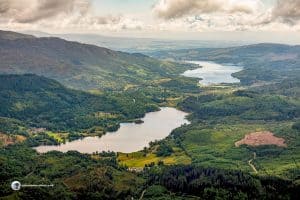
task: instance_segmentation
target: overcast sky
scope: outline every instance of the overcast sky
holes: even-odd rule
[[[103,35],[162,38],[199,39],[205,40],[209,39],[226,40],[271,40],[275,42],[293,42],[300,43],[300,0],[0,0],[0,28],[8,30],[21,31],[28,30],[41,31],[53,33],[94,33]]]

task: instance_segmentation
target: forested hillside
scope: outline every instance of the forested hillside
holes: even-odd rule
[[[137,92],[111,93],[93,94],[75,90],[68,89],[56,81],[43,77],[30,74],[25,75],[0,75],[0,116],[8,118],[17,119],[21,121],[29,127],[41,127],[53,131],[81,131],[96,127],[104,130],[114,130],[118,128],[120,122],[141,117],[147,112],[159,109],[152,100],[146,97],[141,93]]]
[[[0,31],[0,73],[13,74],[18,74],[31,73],[55,79],[67,86],[79,89],[122,89],[129,84],[142,84],[152,80],[164,77],[170,77],[180,74],[192,66],[165,61],[161,61],[141,54],[132,54],[114,51],[96,46],[67,41],[59,38],[37,38],[26,35],[19,34],[11,32]]]
[[[265,82],[276,82],[281,81],[286,78],[300,79],[300,71],[299,67],[300,63],[300,46],[293,46],[277,44],[269,44],[260,44],[237,47],[223,48],[189,49],[164,52],[156,52],[151,55],[157,58],[164,59],[170,58],[176,60],[193,60],[214,61],[218,63],[227,63],[239,65],[245,68],[242,71],[234,74],[234,76],[240,79],[243,84],[249,84]]]

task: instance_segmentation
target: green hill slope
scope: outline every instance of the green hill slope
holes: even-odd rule
[[[163,52],[156,52],[151,55],[157,58],[170,58],[175,59],[179,58],[182,60],[205,60],[214,61],[218,63],[229,63],[243,66],[245,68],[241,72],[235,73],[234,76],[240,79],[242,84],[250,84],[264,82],[278,82],[287,78],[298,79],[300,78],[300,46],[293,46],[278,44],[266,44],[258,44],[245,46],[225,48],[190,49],[173,51]]]
[[[11,32],[6,32],[0,31],[0,73],[13,74],[18,74],[31,73],[48,77],[59,81],[67,86],[79,89],[120,89],[129,84],[143,84],[150,80],[177,75],[185,71],[190,66],[170,62],[162,61],[140,54],[132,54],[114,51],[108,49],[76,42],[71,42],[57,38],[37,38]]]
[[[33,127],[43,127],[52,130],[72,130],[76,131],[90,128],[98,126],[105,130],[118,127],[120,121],[137,118],[142,116],[147,112],[158,109],[150,100],[141,94],[136,92],[126,93],[105,93],[98,95],[83,92],[66,88],[56,81],[44,77],[28,74],[26,75],[0,75],[0,116],[8,118],[18,119]],[[136,99],[135,103],[132,99]]]

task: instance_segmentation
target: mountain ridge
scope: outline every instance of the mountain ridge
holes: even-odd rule
[[[48,37],[44,38],[39,38],[23,36],[16,33],[19,38],[12,40],[6,39],[7,37],[0,37],[0,59],[3,61],[0,65],[0,73],[9,74],[25,74],[30,73],[45,76],[59,81],[67,86],[78,89],[121,89],[128,84],[145,84],[147,81],[171,76],[178,75],[191,67],[188,64],[184,65],[155,59],[148,56],[142,56],[139,54],[132,54],[118,51],[114,51],[109,49],[92,45],[76,42],[72,42],[57,38]],[[10,34],[5,32],[5,35]],[[11,32],[13,36],[15,33]]]
[[[6,31],[0,30],[0,39],[4,39],[13,40],[23,38],[34,38],[36,37],[28,34],[19,33],[10,31]]]

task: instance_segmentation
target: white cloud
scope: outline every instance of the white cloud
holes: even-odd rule
[[[270,28],[270,30],[274,30],[276,26],[276,28],[281,31],[282,30],[286,30],[288,29],[292,31],[297,30],[295,31],[299,30],[300,20],[300,0],[277,0],[276,4],[271,8],[265,11],[259,15],[253,24],[258,26],[264,29]]]
[[[103,30],[107,31],[130,30],[141,30],[144,25],[142,21],[129,17],[118,15],[109,15],[101,16],[94,14],[90,0],[23,0],[21,4],[19,0],[0,0],[0,28],[5,27],[13,29],[47,29],[47,31],[55,30],[76,31],[80,31],[84,30],[89,31],[96,31]]]
[[[151,10],[149,7],[149,12],[143,12],[129,13],[121,15],[103,15],[93,12],[99,7],[94,7],[90,0],[21,0],[0,0],[0,29],[25,30],[39,30],[51,32],[121,32],[132,32],[134,31],[143,33],[150,32],[159,34],[159,32],[195,32],[226,31],[276,31],[280,30],[289,31],[299,31],[300,27],[299,23],[300,17],[300,0],[278,0],[276,4],[272,7],[264,5],[262,0],[158,0]]]
[[[156,16],[166,19],[179,18],[187,15],[196,14],[218,13],[225,13],[229,14],[236,13],[247,13],[249,14],[255,12],[261,4],[259,0],[201,0],[161,0],[154,6],[153,10]]]
[[[0,0],[0,16],[5,19],[20,23],[30,23],[45,19],[47,19],[58,16],[62,14],[73,14],[75,13],[80,15],[84,15],[88,10],[90,5],[88,0],[22,0],[22,2],[19,0]]]
[[[293,24],[300,20],[300,0],[278,0],[277,3],[272,12],[272,19],[274,20],[279,19],[284,21],[285,22]]]
[[[153,8],[153,13],[160,19],[160,29],[165,30],[169,29],[173,30],[177,28],[177,30],[188,31],[208,32],[211,31],[299,31],[300,11],[300,0],[278,0],[276,4],[270,7],[262,3],[264,1],[256,0],[160,0]]]

